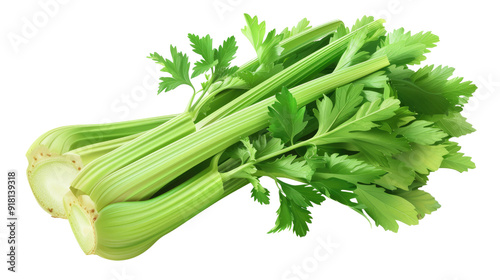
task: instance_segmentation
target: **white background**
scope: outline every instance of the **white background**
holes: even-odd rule
[[[498,25],[495,1],[418,1],[314,1],[265,1],[233,0],[177,1],[60,1],[1,1],[0,20],[1,167],[2,179],[9,168],[19,171],[19,189],[18,273],[7,273],[5,261],[0,265],[1,279],[90,279],[117,280],[144,279],[437,279],[441,280],[500,279],[498,268],[500,247],[497,207],[500,194],[498,175],[498,120],[500,73],[498,69]],[[270,235],[266,233],[274,224],[277,201],[276,192],[272,193],[273,204],[262,207],[250,199],[249,188],[244,188],[205,211],[158,242],[144,254],[131,260],[118,262],[82,254],[66,221],[50,217],[40,209],[31,193],[24,174],[27,163],[24,154],[32,141],[47,130],[63,125],[125,120],[181,112],[187,101],[187,92],[180,88],[167,94],[156,95],[157,68],[146,57],[151,51],[167,54],[169,44],[177,45],[183,51],[189,51],[188,32],[204,35],[210,33],[218,43],[230,35],[236,35],[239,47],[237,63],[241,64],[255,55],[241,33],[244,12],[257,16],[280,30],[306,16],[314,25],[338,18],[350,25],[364,14],[387,18],[387,30],[402,27],[415,31],[432,31],[442,39],[425,63],[449,65],[457,68],[456,74],[473,81],[480,87],[465,113],[478,132],[459,139],[464,151],[474,159],[478,169],[462,174],[448,170],[441,170],[431,176],[430,184],[424,188],[437,198],[443,208],[424,219],[418,227],[402,225],[398,234],[371,227],[364,219],[349,209],[329,201],[312,210],[314,219],[306,238],[298,238],[289,232]],[[3,221],[0,230],[0,260],[6,259],[6,228]],[[0,217],[6,217],[5,180],[1,179]],[[17,46],[8,39],[16,35],[24,38]],[[23,35],[22,31],[32,22],[36,29]],[[41,6],[49,2],[56,3],[48,11]]]

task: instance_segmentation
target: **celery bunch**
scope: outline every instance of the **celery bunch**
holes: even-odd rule
[[[201,56],[192,69],[187,56],[170,46],[171,60],[156,53],[149,55],[169,76],[161,78],[159,92],[170,91],[182,85],[193,88],[192,97],[184,113],[176,116],[140,121],[145,125],[121,129],[120,124],[109,124],[102,133],[111,137],[92,140],[84,133],[48,133],[35,142],[28,155],[30,160],[34,151],[55,149],[62,164],[52,164],[48,168],[28,169],[31,187],[42,207],[56,209],[59,217],[67,217],[80,246],[86,254],[96,254],[109,259],[128,259],[141,254],[161,237],[224,197],[250,183],[252,198],[262,204],[269,204],[270,192],[258,179],[265,176],[275,179],[280,203],[276,223],[270,233],[290,229],[299,236],[306,235],[311,218],[309,208],[329,198],[343,204],[388,230],[398,231],[398,221],[412,225],[441,206],[433,197],[422,189],[430,173],[442,167],[462,172],[475,167],[470,159],[459,152],[460,146],[449,139],[475,131],[459,113],[477,87],[461,78],[451,78],[453,68],[428,66],[412,71],[409,66],[421,63],[439,38],[429,32],[412,34],[401,29],[386,33],[382,21],[365,16],[349,28],[338,20],[313,28],[305,18],[289,30],[266,32],[266,25],[255,17],[245,15],[247,25],[241,30],[255,48],[257,58],[239,67],[230,65],[237,51],[235,37],[230,37],[215,49],[211,36],[188,35],[193,51]],[[57,150],[59,146],[49,146],[53,138],[69,142],[71,147]],[[203,74],[206,79],[198,90],[190,79]],[[70,143],[84,143],[87,138],[92,145]]]

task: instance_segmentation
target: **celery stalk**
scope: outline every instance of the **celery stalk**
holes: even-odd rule
[[[94,161],[87,165],[76,177],[73,181],[71,187],[74,191],[75,195],[85,194],[86,190],[84,187],[89,187],[94,185],[107,175],[111,174],[130,164],[167,145],[194,132],[196,129],[190,114],[183,113],[169,121],[141,135],[134,140],[130,141],[102,157],[98,161]]]
[[[80,170],[92,160],[116,148],[124,143],[133,139],[143,132],[160,125],[173,118],[173,116],[162,116],[158,117],[108,124],[86,125],[75,125],[56,128],[40,136],[31,146],[26,155],[28,160],[27,177],[33,193],[39,204],[45,211],[55,217],[65,218],[65,214],[62,202],[62,196],[69,190],[69,186]]]
[[[86,254],[96,254],[107,259],[119,260],[131,258],[140,254],[146,250],[161,237],[179,226],[197,214],[223,197],[224,191],[222,180],[215,164],[184,183],[165,193],[152,199],[145,201],[116,203],[107,207],[97,216],[91,209],[89,201],[66,198],[70,223],[79,244]],[[246,182],[238,182],[244,185]]]
[[[119,138],[146,131],[170,120],[173,116],[161,116],[158,117],[107,124],[83,125],[76,125],[60,127],[52,130],[42,135],[31,145],[26,154],[30,163],[39,159],[40,151],[44,149],[48,152],[54,154],[63,154],[71,150],[97,143],[105,141]]]

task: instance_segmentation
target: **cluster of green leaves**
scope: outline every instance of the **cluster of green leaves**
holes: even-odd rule
[[[280,205],[275,226],[270,232],[292,229],[299,236],[305,235],[312,220],[309,208],[330,199],[349,207],[387,230],[398,231],[398,221],[411,225],[418,224],[419,220],[440,207],[439,203],[428,193],[421,189],[427,183],[429,173],[446,167],[461,172],[476,167],[470,158],[461,153],[458,144],[449,140],[475,131],[460,113],[476,88],[472,83],[459,78],[452,78],[454,68],[429,65],[413,71],[408,66],[420,64],[439,38],[430,32],[410,33],[401,28],[389,33],[382,29],[358,32],[351,38],[345,50],[332,65],[310,76],[308,80],[358,64],[371,58],[387,56],[392,66],[334,90],[313,104],[299,108],[293,95],[285,88],[276,95],[276,101],[269,109],[269,126],[267,130],[243,139],[240,144],[228,149],[225,153],[240,165],[225,174],[225,178],[244,178],[252,184],[251,197],[260,204],[269,204],[271,192],[260,183],[259,178],[265,176],[275,179]],[[331,36],[307,44],[291,53],[286,53],[282,43],[310,28],[308,19],[303,19],[295,27],[278,32],[274,29],[267,32],[265,23],[245,14],[246,25],[242,30],[257,53],[256,63],[251,63],[240,69],[231,65],[237,49],[234,37],[230,37],[215,49],[210,35],[202,37],[192,34],[188,36],[194,52],[201,56],[191,71],[187,56],[171,46],[171,61],[153,52],[149,57],[163,66],[162,70],[171,76],[161,78],[159,92],[172,90],[180,85],[187,85],[195,89],[190,79],[205,73],[206,82],[202,84],[203,93],[217,85],[238,85],[239,89],[251,88],[315,51],[334,42],[374,21],[373,17],[362,17],[351,28],[341,25]]]
[[[386,69],[339,88],[316,102],[316,106],[298,107],[295,98],[286,88],[276,95],[276,101],[269,109],[270,120],[268,130],[243,140],[241,144],[227,153],[242,164],[231,173],[232,177],[246,178],[253,184],[251,196],[260,204],[269,204],[271,192],[260,184],[259,177],[266,176],[274,179],[278,188],[279,206],[275,227],[269,232],[291,229],[299,236],[305,236],[312,219],[309,207],[320,204],[327,198],[347,206],[386,229],[396,232],[399,228],[398,221],[415,226],[425,215],[437,210],[440,206],[433,196],[421,189],[427,182],[428,174],[441,168],[448,168],[463,172],[476,167],[470,158],[461,153],[458,144],[449,140],[475,131],[460,112],[476,88],[471,82],[464,82],[462,78],[451,78],[454,68],[425,66],[416,71],[410,70],[407,66],[418,64],[425,59],[425,55],[439,39],[429,32],[412,35],[399,29],[391,33],[357,34],[333,69],[337,71],[371,57],[387,55],[392,65]],[[334,33],[330,41],[334,41],[349,33],[349,28],[342,27]],[[351,31],[374,20],[366,17],[356,22]],[[263,34],[259,38],[255,41],[263,42]]]
[[[260,22],[256,16],[245,15],[246,25],[242,31],[256,51],[257,57],[256,63],[251,62],[241,68],[230,65],[235,56],[238,48],[234,36],[228,37],[217,49],[213,45],[213,39],[209,34],[203,37],[193,34],[187,34],[193,51],[201,57],[192,68],[187,55],[179,51],[174,46],[170,46],[171,59],[166,58],[155,52],[150,54],[149,58],[162,66],[161,71],[170,75],[160,78],[158,93],[170,91],[181,85],[186,85],[194,89],[191,103],[200,91],[199,99],[205,98],[210,101],[219,93],[229,89],[249,89],[276,74],[297,60],[289,59],[303,57],[310,54],[326,44],[311,41],[310,45],[295,52],[288,51],[284,54],[284,49],[281,44],[291,38],[311,28],[307,19],[303,19],[294,27],[284,29],[280,34],[274,29],[266,33],[266,25],[264,21]],[[201,91],[193,85],[191,79],[204,74],[206,79],[201,85]],[[201,102],[206,107],[202,110],[210,110],[210,102]],[[303,44],[310,39],[306,38],[297,40]],[[188,108],[192,107],[190,103]]]
[[[199,36],[192,34],[188,34],[189,39],[194,52],[198,54],[203,58],[199,61],[195,62],[193,69],[192,78],[212,70],[212,75],[211,79],[215,81],[225,76],[228,76],[236,72],[237,68],[236,66],[230,67],[230,63],[235,57],[237,49],[235,37],[231,36],[220,45],[217,49],[212,47],[212,39],[209,34],[201,38]]]
[[[161,71],[169,73],[171,77],[161,77],[159,86],[158,93],[165,91],[166,92],[174,89],[181,85],[187,85],[194,89],[194,87],[191,82],[189,73],[190,69],[190,64],[187,55],[177,50],[177,48],[171,45],[170,50],[172,59],[171,60],[163,58],[162,56],[155,52],[155,53],[150,54],[149,58],[162,66]]]
[[[241,31],[248,39],[252,45],[257,55],[258,64],[251,68],[240,71],[237,76],[249,87],[252,87],[282,70],[289,64],[284,64],[283,54],[284,48],[280,45],[285,40],[311,28],[309,21],[305,18],[298,22],[298,24],[290,29],[286,27],[280,34],[274,29],[266,33],[266,25],[265,21],[259,22],[257,15],[253,17],[245,13],[246,26]],[[303,55],[309,54],[316,50],[315,48],[309,48],[305,50]]]
[[[207,81],[212,83],[235,73],[239,69],[235,66],[231,66],[231,62],[235,57],[237,49],[235,37],[231,36],[226,40],[217,48],[213,48],[213,41],[209,34],[203,37],[192,34],[187,34],[194,52],[200,55],[203,58],[195,63],[190,76],[190,63],[186,54],[178,51],[176,47],[170,46],[171,56],[171,60],[163,57],[156,52],[147,57],[164,67],[160,71],[169,73],[171,77],[161,77],[158,93],[165,92],[172,90],[183,84],[192,87],[194,91],[195,89],[190,79],[205,73],[211,71],[210,75],[207,75]]]

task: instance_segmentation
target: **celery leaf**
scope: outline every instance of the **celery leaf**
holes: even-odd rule
[[[260,163],[256,164],[256,168],[267,176],[275,178],[281,178],[279,177],[294,179],[300,179],[308,181],[312,178],[313,170],[306,163],[306,161],[297,160],[295,155],[290,155],[284,156],[273,161],[267,161]]]
[[[415,206],[400,196],[390,194],[385,192],[384,189],[376,187],[375,185],[358,185],[354,192],[357,196],[357,201],[363,204],[366,212],[375,222],[377,226],[380,225],[386,230],[390,230],[397,233],[399,226],[397,220],[409,225],[418,225],[418,212],[415,210]]]
[[[408,150],[410,149],[409,143],[406,139],[379,129],[373,129],[369,131],[344,132],[336,134],[336,137],[331,139],[331,143],[340,143],[340,146],[347,150],[360,152],[359,156],[363,160],[372,163],[381,164],[385,164],[388,158],[392,156]]]
[[[418,213],[418,218],[421,219],[427,214],[430,214],[440,208],[441,206],[432,195],[422,190],[413,190],[409,191],[401,191],[394,194],[401,197],[413,204],[415,208]]]
[[[275,227],[269,231],[270,233],[282,231],[283,230],[292,228],[294,232],[297,236],[305,236],[309,230],[308,223],[311,223],[312,219],[310,212],[307,208],[312,206],[314,204],[319,204],[325,200],[322,194],[312,187],[307,185],[291,185],[282,181],[278,180],[276,181],[281,188],[279,195],[280,199],[280,206],[277,212],[278,216],[276,222]]]
[[[212,39],[209,34],[204,37],[200,38],[199,36],[192,34],[188,34],[188,37],[191,42],[192,47],[194,52],[202,56],[202,60],[195,62],[195,66],[193,68],[193,72],[191,77],[193,78],[199,75],[208,71],[218,64],[220,62],[215,59],[215,55],[214,51],[215,51],[212,47]]]
[[[283,49],[279,44],[283,38],[283,34],[276,34],[276,30],[273,30],[266,34],[266,25],[264,21],[259,23],[257,16],[252,17],[248,14],[244,14],[247,25],[242,29],[242,33],[246,36],[254,48],[257,54],[258,59],[261,66],[266,68],[272,66],[274,62],[278,59]]]
[[[286,198],[284,194],[280,191],[279,194],[279,199],[280,205],[277,211],[278,216],[276,220],[275,225],[268,233],[275,233],[288,229],[292,228],[293,218],[290,207],[291,202]]]
[[[378,57],[386,55],[391,63],[398,66],[420,64],[420,62],[426,59],[424,54],[428,53],[430,48],[435,47],[437,42],[439,42],[439,37],[429,32],[424,33],[422,32],[412,35],[410,31],[405,33],[403,28],[400,28],[387,35],[386,38],[380,41],[379,47],[372,57]]]
[[[166,59],[157,53],[153,53],[148,57],[157,63],[164,67],[160,71],[169,73],[172,77],[161,77],[158,93],[164,92],[163,91],[167,92],[174,89],[183,84],[187,85],[194,89],[194,88],[190,80],[189,72],[190,64],[187,55],[177,51],[177,48],[171,45],[170,49],[172,60]]]
[[[310,140],[311,144],[321,145],[341,142],[349,137],[349,133],[356,131],[367,131],[379,125],[374,122],[388,119],[394,116],[395,112],[399,107],[399,100],[393,98],[389,98],[384,100],[376,100],[372,102],[366,102],[359,107],[353,116],[332,130],[321,135],[317,135]]]
[[[290,37],[294,36],[311,28],[310,23],[307,19],[308,18],[304,18],[298,22],[296,26],[292,27],[292,28],[290,31],[287,26],[280,34],[283,36],[283,39],[286,39]]]
[[[425,116],[424,119],[434,122],[439,128],[452,137],[459,137],[474,132],[475,130],[470,123],[467,122],[466,118],[457,112],[453,112],[446,115],[441,115]]]
[[[307,185],[292,185],[284,182],[280,180],[277,180],[278,183],[288,199],[299,206],[306,207],[313,206],[314,203],[318,205],[322,203],[325,199],[319,192],[312,187]]]
[[[277,101],[271,106],[269,108],[270,123],[269,130],[273,137],[281,139],[285,144],[289,142],[293,144],[295,136],[303,130],[307,126],[307,121],[304,121],[305,113],[305,107],[298,108],[296,100],[290,92],[284,86],[281,92],[276,95]]]
[[[241,144],[233,146],[229,149],[228,148],[227,152],[229,156],[230,157],[234,159],[241,160],[242,165],[243,163],[255,161],[257,151],[255,147],[253,146],[248,137],[246,137],[240,140]]]
[[[200,38],[199,36],[192,34],[187,34],[194,52],[202,56],[202,60],[195,62],[193,69],[192,78],[198,76],[211,70],[213,71],[212,81],[216,81],[222,77],[231,75],[235,73],[238,67],[230,67],[230,63],[235,57],[236,52],[238,48],[236,45],[235,37],[232,36],[225,40],[217,49],[212,47],[213,43],[212,38],[208,35]]]
[[[461,148],[458,143],[449,141],[450,142],[445,143],[446,147],[449,153],[446,155],[444,157],[440,167],[443,168],[447,168],[455,170],[461,173],[467,171],[476,167],[474,163],[470,157],[466,156],[462,153],[459,152]]]
[[[317,102],[317,109],[314,109],[314,116],[318,119],[319,127],[317,132],[317,136],[325,133],[336,127],[354,115],[363,99],[361,96],[361,92],[363,88],[363,85],[358,85],[350,84],[339,88],[335,91],[335,106],[329,97],[324,96],[322,100]]]
[[[448,136],[449,135],[438,128],[434,127],[434,123],[422,120],[417,120],[406,126],[399,128],[396,132],[406,138],[408,141],[423,145],[431,145],[439,141]]]
[[[257,151],[256,152],[256,158],[259,158],[272,153],[276,152],[280,150],[284,147],[280,139],[270,137],[268,134],[262,134],[264,135],[260,135],[257,139],[253,141],[253,145]]]
[[[356,196],[352,191],[356,188],[355,185],[346,181],[335,178],[327,178],[329,179],[315,180],[311,181],[311,185],[316,189],[322,193],[327,197],[347,206],[352,207],[357,207],[358,205],[357,203],[352,201]]]
[[[254,178],[249,178],[250,183],[254,186],[253,187],[251,191],[251,197],[256,201],[261,204],[268,204],[270,203],[269,194],[270,194],[269,190],[263,187],[260,183],[258,179]]]
[[[369,184],[386,173],[385,171],[377,168],[364,162],[346,155],[333,154],[329,155],[325,154],[322,158],[325,166],[317,167],[315,173],[313,174],[312,181],[326,180],[332,178],[340,179],[353,184],[360,183],[364,183]]]
[[[412,111],[422,114],[430,115],[439,114],[446,114],[450,111],[454,112],[461,111],[461,109],[468,99],[476,89],[477,87],[469,81],[463,82],[463,78],[458,77],[450,79],[454,69],[447,67],[435,67],[432,65],[421,68],[415,72],[411,70],[391,67],[388,74],[392,84],[398,95],[403,105],[409,106]]]
[[[437,145],[433,146],[423,145],[412,143],[411,146],[411,150],[395,156],[399,160],[405,163],[417,172],[421,174],[429,174],[429,171],[436,171],[440,167],[444,157],[446,155],[449,153],[445,145]]]
[[[222,45],[221,45],[216,49],[214,49],[214,57],[218,62],[215,68],[215,74],[220,76],[233,74],[237,68],[236,66],[229,68],[232,60],[234,59],[238,48],[236,44],[235,36],[231,36],[224,41]]]
[[[388,158],[385,164],[379,166],[379,168],[387,172],[387,173],[380,178],[373,181],[375,183],[389,190],[401,189],[405,190],[409,190],[409,186],[414,182],[416,174],[414,170],[402,161],[396,160],[392,158]]]

